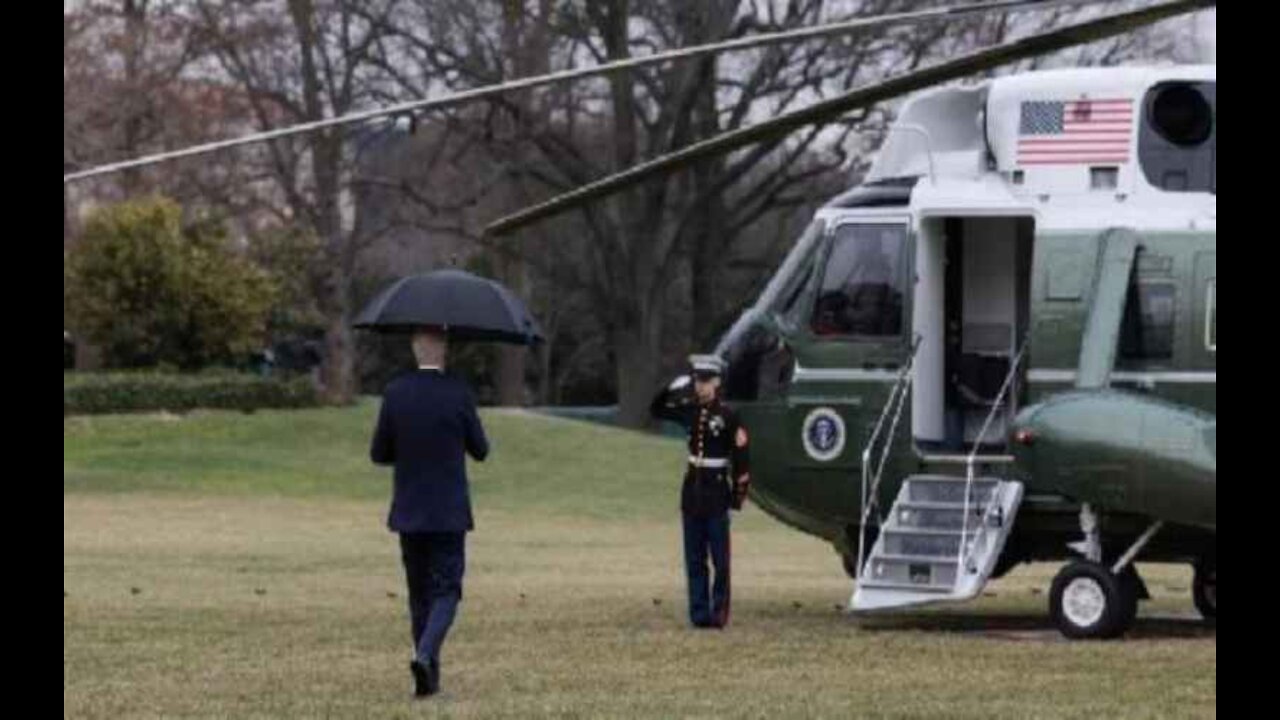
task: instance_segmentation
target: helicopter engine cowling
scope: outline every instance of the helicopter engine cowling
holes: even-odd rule
[[[1028,492],[1057,493],[1104,510],[1136,513],[1176,523],[1216,529],[1216,415],[1131,393],[1107,389],[1066,392],[1022,410],[1015,419],[1011,435],[1018,475],[1027,479]]]

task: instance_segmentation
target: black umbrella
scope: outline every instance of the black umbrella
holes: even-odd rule
[[[455,269],[447,269],[401,279],[376,296],[356,318],[353,327],[386,332],[410,332],[422,326],[440,326],[446,328],[450,339],[492,341],[531,345],[543,340],[541,329],[521,301],[505,287],[494,281]]]

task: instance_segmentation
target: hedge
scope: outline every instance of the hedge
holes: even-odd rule
[[[163,410],[177,412],[195,409],[233,409],[247,412],[267,408],[292,408],[316,406],[321,400],[308,376],[267,377],[230,371],[213,371],[195,374],[155,372],[82,372],[64,373],[64,415],[96,414]]]

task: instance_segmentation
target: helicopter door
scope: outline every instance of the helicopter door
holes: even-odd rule
[[[1018,410],[1020,381],[1008,397],[1000,396],[1026,335],[1030,314],[1030,287],[1034,223],[1032,218],[1013,216],[969,217],[946,216],[923,219],[917,244],[914,331],[922,339],[915,366],[912,425],[916,448],[927,455],[947,455],[967,451],[980,442],[984,452],[998,451],[1004,443],[1006,423]],[[1017,367],[1017,380],[1025,371],[1025,366]]]
[[[910,247],[907,217],[836,222],[830,231],[817,268],[818,288],[801,333],[805,340],[796,346],[796,371],[789,399],[789,424],[798,431],[792,437],[800,467],[857,466],[863,444],[874,425],[907,354],[910,325]]]

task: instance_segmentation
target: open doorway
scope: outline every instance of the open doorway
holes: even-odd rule
[[[996,411],[996,402],[1018,351],[1025,340],[1030,320],[1030,295],[1034,221],[1028,217],[953,217],[926,218],[921,224],[917,261],[915,330],[922,338],[916,365],[915,394],[913,402],[913,433],[918,448],[924,453],[967,453],[981,440],[980,453],[996,453],[1005,450],[1008,424],[1017,411],[1025,361],[1018,369],[1012,389]],[[979,437],[989,416],[992,420],[984,436]]]

